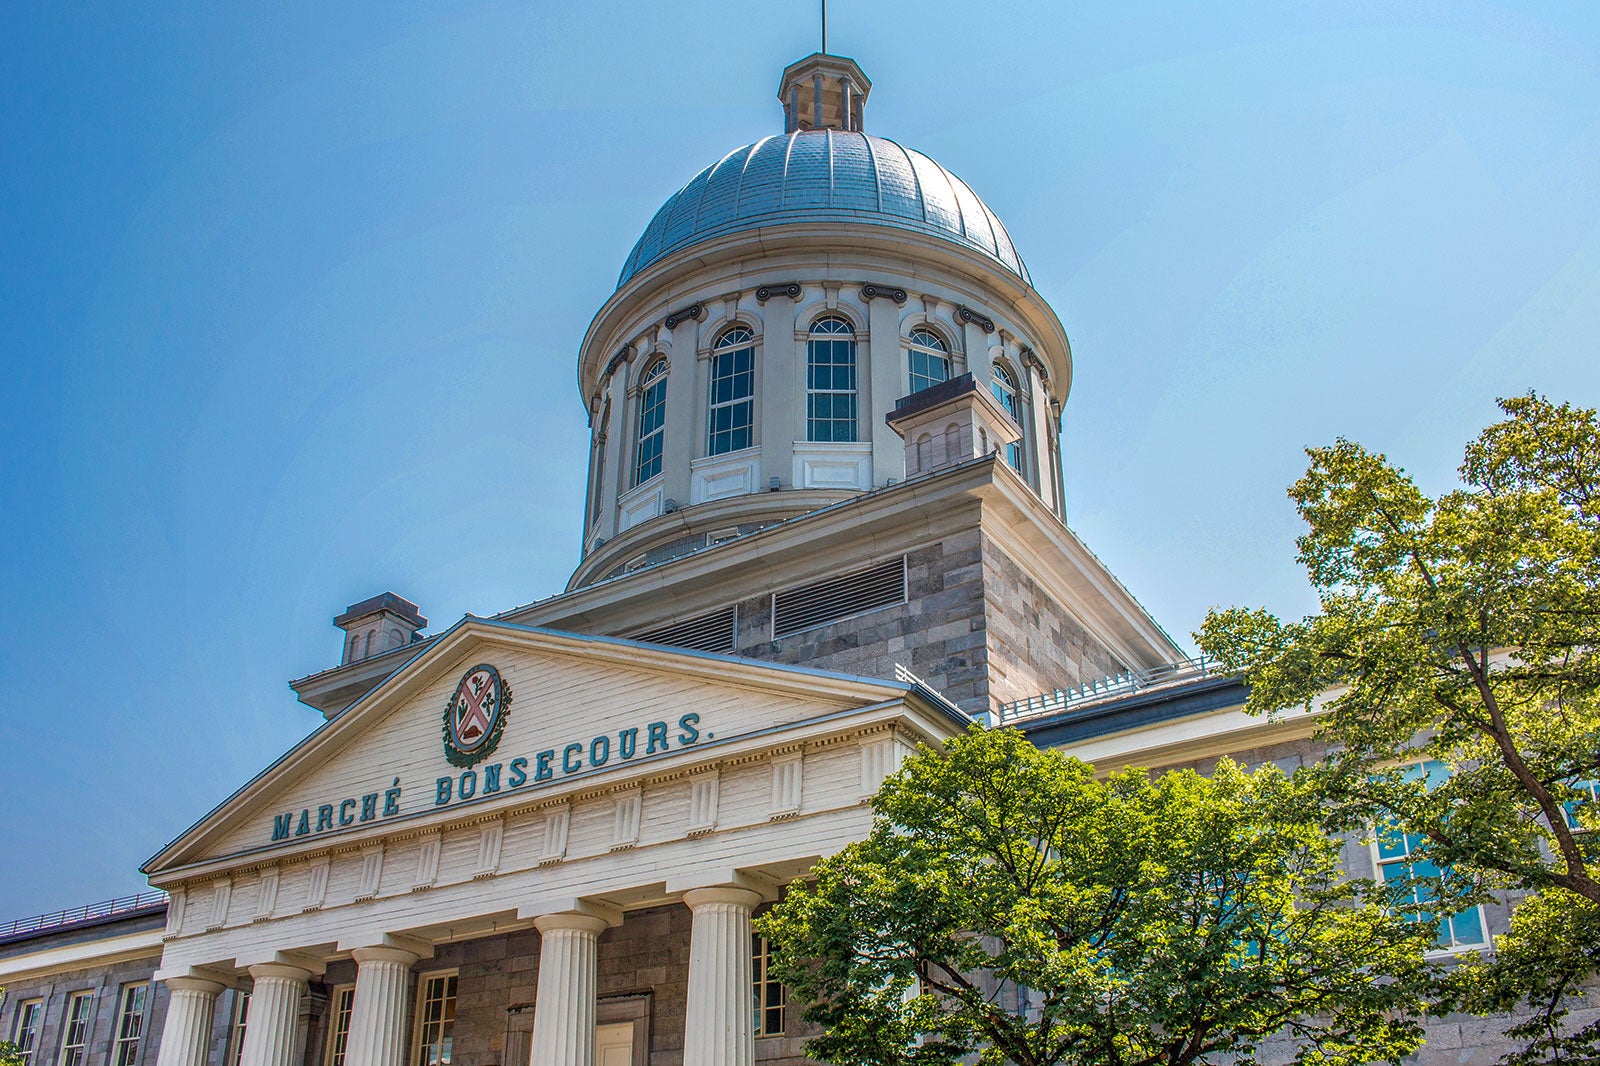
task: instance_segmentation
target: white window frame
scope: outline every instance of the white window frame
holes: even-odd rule
[[[770,941],[765,937],[752,933],[752,994],[753,1032],[756,1037],[773,1037],[786,1035],[788,1016],[787,990],[781,983],[771,977],[770,962],[773,954]],[[768,995],[772,989],[776,990],[777,1004],[769,1004],[767,1000]],[[768,1025],[770,1013],[776,1011],[777,1023],[775,1028]]]
[[[225,1066],[240,1066],[243,1044],[248,1020],[247,1016],[251,993],[238,989],[232,991],[229,1011],[228,1032],[225,1050]]]
[[[712,347],[706,371],[707,410],[705,456],[710,457],[735,453],[756,446],[756,335],[753,328],[742,323],[733,323],[723,330]],[[748,391],[720,402],[717,398],[717,365],[720,358],[734,359],[741,352],[749,352]],[[724,411],[729,412],[729,427],[721,430],[716,428],[717,415]],[[738,433],[742,430],[749,436],[747,442],[736,446]],[[733,381],[745,375],[735,367],[727,377]],[[727,446],[718,448],[718,438],[725,438]],[[741,406],[744,410],[742,422],[738,420]],[[744,335],[735,340],[737,334]]]
[[[917,325],[908,332],[906,342],[907,346],[908,396],[949,380],[955,375],[955,364],[951,347],[938,332],[925,325]],[[914,365],[914,357],[919,354],[931,358],[943,359],[944,367],[944,378],[935,380],[926,374],[919,374]],[[926,334],[936,341],[936,345],[916,340],[917,334]],[[919,379],[925,380],[924,384],[919,387],[917,383]]]
[[[821,316],[808,327],[806,342],[806,441],[811,442],[856,443],[860,435],[859,392],[859,347],[855,327],[846,316],[834,313]],[[848,364],[831,361],[819,364],[816,357],[820,346],[825,346],[831,351],[835,345],[845,345],[849,354]],[[849,424],[846,437],[818,436],[816,427],[820,422],[830,426]],[[832,387],[831,378],[834,370],[848,367],[849,386],[843,388]],[[850,414],[848,420],[831,414],[832,405],[840,398],[847,398]],[[827,370],[830,381],[828,387],[814,387],[814,376],[820,366]],[[830,415],[826,418],[817,418],[814,403],[824,397],[830,404]],[[831,323],[839,323],[845,327],[843,331],[824,331],[818,328]]]
[[[1026,433],[1023,412],[1023,400],[1020,376],[1005,361],[997,361],[992,364],[990,385],[991,393],[1006,411],[1018,428]],[[1020,440],[1007,445],[1005,449],[1007,461],[1018,474],[1025,474],[1025,451]]]
[[[96,993],[92,989],[72,992],[67,998],[65,1011],[62,1020],[61,1043],[58,1059],[59,1066],[84,1066],[93,1029]],[[78,1004],[85,1004],[84,1017],[79,1018]],[[81,1023],[81,1031],[74,1031]]]
[[[342,1066],[348,1049],[350,1022],[353,1011],[354,983],[334,985],[329,991],[329,1023],[324,1055],[325,1066]],[[342,1006],[340,1002],[348,996],[348,1003]]]
[[[150,1011],[151,989],[150,981],[123,984],[119,997],[114,1029],[110,1062],[112,1066],[137,1066],[143,1047],[143,1040]],[[130,1018],[136,1022],[136,1029],[130,1035],[128,1028]],[[136,1012],[129,1011],[137,995],[138,1007]]]
[[[459,972],[458,967],[424,972],[417,975],[416,1007],[413,1031],[413,1062],[418,1066],[430,1066],[424,1055],[427,1046],[424,1042],[424,1033],[427,1023],[425,1008],[427,1003],[429,985],[435,981],[455,981],[456,985],[447,997],[452,1006],[449,1014],[451,1047],[453,1051],[454,1003],[459,992]],[[441,1058],[436,1066],[444,1066],[452,1060],[453,1056]]]
[[[13,1044],[18,1048],[23,1063],[27,1066],[31,1066],[43,1025],[45,1011],[43,998],[37,997],[19,1001],[12,1037]]]
[[[1492,938],[1488,928],[1487,918],[1480,904],[1441,918],[1440,934],[1446,937],[1449,942],[1434,946],[1425,953],[1427,957],[1446,957],[1487,950],[1492,946]],[[1403,840],[1407,834],[1399,827],[1405,851],[1404,855],[1385,858],[1381,854],[1378,838],[1383,829],[1382,825],[1376,823],[1372,828],[1369,851],[1377,881],[1387,886],[1386,867],[1411,867],[1416,862],[1409,845]],[[1455,920],[1458,916],[1475,912],[1482,937],[1481,942],[1459,942],[1455,935]],[[1419,768],[1426,788],[1426,768],[1429,763],[1444,765],[1440,760],[1421,758],[1396,764],[1392,767],[1404,770],[1413,767]]]
[[[658,356],[646,366],[639,380],[634,421],[634,440],[632,482],[635,487],[646,483],[661,475],[664,468],[665,421],[668,407],[668,381],[671,369],[670,362],[663,356]],[[659,423],[647,433],[644,429],[644,421],[651,391],[660,386]],[[651,459],[655,469],[648,475],[643,475],[643,455],[647,442],[659,441],[659,449]]]

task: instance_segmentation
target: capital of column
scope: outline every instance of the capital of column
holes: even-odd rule
[[[378,963],[394,963],[409,967],[418,961],[421,956],[417,953],[398,948],[386,946],[355,947],[351,953],[353,958],[359,965],[371,962]]]
[[[190,992],[213,997],[219,995],[226,986],[219,982],[194,976],[176,976],[167,978],[163,982],[171,992]]]
[[[275,979],[301,983],[309,981],[312,971],[303,968],[281,963],[261,963],[248,966],[248,971],[256,981]]]
[[[683,894],[684,903],[693,910],[717,904],[728,904],[748,910],[753,910],[764,898],[761,894],[753,890],[732,886],[716,886],[689,890]]]
[[[541,934],[560,931],[572,931],[591,934],[597,936],[612,924],[603,918],[577,912],[558,912],[536,916],[533,923],[535,927]]]

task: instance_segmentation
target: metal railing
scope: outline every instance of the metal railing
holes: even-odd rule
[[[1117,696],[1129,695],[1145,689],[1183,681],[1196,680],[1221,673],[1214,658],[1202,655],[1148,669],[1130,669],[1079,685],[999,705],[997,725],[1007,725],[1019,720],[1059,713]]]
[[[8,923],[0,923],[0,939],[20,934],[66,926],[166,903],[168,899],[167,892],[156,890],[80,906],[56,912],[15,920]]]

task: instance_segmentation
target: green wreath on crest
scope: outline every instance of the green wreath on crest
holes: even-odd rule
[[[456,767],[468,768],[485,759],[495,751],[505,728],[512,700],[512,690],[495,667],[487,663],[480,663],[465,671],[446,703],[443,715],[443,745],[447,761]],[[484,708],[492,721],[488,734],[470,750],[463,750],[454,743],[453,730],[453,716],[466,680],[479,671],[486,671],[491,679],[490,686],[492,690],[485,698]]]

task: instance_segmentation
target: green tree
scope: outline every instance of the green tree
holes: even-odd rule
[[[1395,1060],[1421,1043],[1414,1011],[1428,933],[1368,899],[1367,885],[1341,876],[1338,845],[1321,832],[1315,806],[1298,783],[1270,765],[1250,774],[1224,760],[1209,779],[1189,770],[1152,776],[1130,769],[1101,780],[1086,763],[1035,748],[1017,731],[974,728],[939,751],[919,751],[879,791],[871,835],[821,863],[757,924],[774,945],[774,971],[807,1006],[804,1016],[826,1030],[806,1046],[812,1059],[869,1066],[950,1064],[975,1051],[983,1064],[1173,1066],[1243,1057],[1279,1033],[1305,1064]]]
[[[1423,858],[1443,870],[1435,891],[1465,906],[1499,890],[1521,900],[1493,958],[1468,960],[1447,982],[1447,1002],[1488,1012],[1523,1003],[1534,1009],[1508,1032],[1526,1043],[1517,1059],[1539,1061],[1600,1056],[1600,1023],[1577,1030],[1564,1022],[1579,985],[1594,975],[1600,954],[1600,887],[1593,830],[1600,826],[1590,784],[1600,772],[1600,440],[1595,412],[1528,395],[1500,401],[1506,418],[1484,430],[1466,449],[1458,487],[1432,500],[1400,469],[1349,440],[1310,450],[1310,469],[1288,492],[1309,528],[1297,541],[1300,557],[1321,600],[1317,615],[1289,622],[1257,609],[1211,612],[1197,637],[1203,649],[1247,674],[1250,710],[1316,709],[1332,753],[1320,772],[1335,815],[1347,829],[1391,818],[1423,839]],[[1431,790],[1403,777],[1396,763],[1421,757],[1449,766],[1450,779]]]

